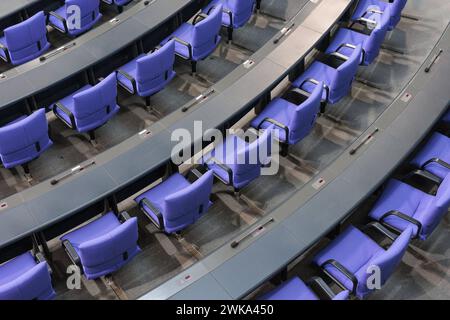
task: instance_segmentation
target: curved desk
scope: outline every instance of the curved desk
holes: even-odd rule
[[[1,1],[0,4],[0,20],[1,20],[10,16],[14,14],[18,13],[39,2],[41,0],[15,0],[11,1]]]

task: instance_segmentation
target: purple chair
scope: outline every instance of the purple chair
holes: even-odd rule
[[[65,0],[65,4],[55,11],[50,11],[48,17],[48,22],[52,27],[61,32],[72,36],[76,36],[89,30],[101,19],[102,15],[99,10],[100,0]],[[71,16],[75,13],[71,10],[71,6],[77,6],[80,10],[80,17],[81,19],[79,28],[69,23],[71,20]]]
[[[117,83],[115,74],[115,72],[94,86],[87,85],[70,95],[52,105],[53,113],[69,127],[81,133],[87,132],[89,134],[91,141],[95,141],[95,130],[103,125],[117,113],[120,109],[117,103]]]
[[[141,97],[145,97],[146,106],[150,108],[150,96],[160,91],[173,79],[176,74],[173,69],[175,58],[175,45],[174,41],[169,41],[162,47],[155,50],[148,54],[142,54],[133,60],[121,67],[117,71],[117,78],[118,84],[130,93],[139,95]]]
[[[357,45],[362,45],[362,65],[370,65],[378,55],[382,44],[388,30],[390,20],[389,9],[388,7],[385,12],[381,16],[379,15],[375,17],[373,22],[377,26],[368,34],[363,33],[355,30],[344,28],[340,28],[334,37],[326,51],[327,54],[337,52],[346,56],[350,56]]]
[[[278,131],[278,138],[282,144],[283,154],[287,153],[287,146],[295,144],[307,136],[311,131],[316,121],[320,109],[323,87],[323,83],[319,83],[314,89],[310,97],[306,96],[296,88],[289,91],[286,95],[281,98],[277,98],[270,102],[258,116],[251,121],[251,126],[258,130],[262,129],[264,130],[271,126]]]
[[[38,57],[50,48],[50,44],[47,39],[46,19],[45,14],[41,11],[30,18],[20,23],[10,27],[4,30],[4,36],[0,38],[0,58],[15,65],[22,64]]]
[[[450,138],[442,134],[435,132],[427,142],[426,144],[414,158],[411,162],[411,164],[423,170],[430,172],[439,178],[444,179],[450,172]]]
[[[137,197],[135,200],[139,205],[141,209],[159,229],[169,234],[178,232],[190,225],[195,223],[202,215],[206,213],[211,204],[209,198],[212,190],[213,180],[213,176],[212,172],[207,172],[192,184],[182,175],[178,173],[174,174],[155,187]]]
[[[123,7],[133,1],[131,0],[101,0],[105,3],[109,5],[115,5],[117,8],[119,12],[119,13],[123,12]]]
[[[137,246],[138,236],[138,225],[136,217],[130,218],[126,212],[121,213],[118,218],[114,213],[110,212],[95,220],[65,235],[61,239],[64,247],[73,264],[77,265],[84,273],[87,279],[95,279],[112,273],[118,270],[128,262],[142,250]]]
[[[222,6],[218,5],[208,15],[201,13],[195,16],[192,23],[184,23],[171,35],[162,42],[162,45],[171,40],[175,40],[175,53],[183,59],[191,61],[192,69],[192,73],[196,73],[197,62],[206,58],[213,52],[219,43],[221,38],[219,34],[220,33],[222,18]]]
[[[235,30],[243,26],[248,22],[252,15],[255,9],[256,4],[255,0],[213,0],[203,11],[208,14],[216,7],[222,5],[223,9],[222,18],[222,25],[227,28],[228,32],[228,41],[232,41],[234,28]]]
[[[52,285],[48,266],[43,256],[39,253],[34,257],[29,251],[1,265],[0,266],[0,300],[51,300],[56,296]]]
[[[374,16],[379,15],[388,10],[390,15],[390,20],[388,29],[392,30],[396,27],[400,20],[402,12],[405,6],[406,6],[407,0],[392,0],[388,1],[378,0],[360,0],[358,5],[352,17],[353,22],[358,20],[363,21],[367,19],[373,19]]]
[[[437,226],[450,207],[450,174],[447,175],[440,185],[435,196],[426,193],[398,180],[392,179],[388,182],[382,194],[373,208],[369,215],[371,218],[380,222],[384,225],[398,232],[411,228],[413,236],[422,240],[426,240]]]
[[[5,168],[10,168],[18,166],[22,166],[26,174],[30,174],[28,163],[37,158],[44,152],[51,147],[53,143],[49,136],[49,129],[44,109],[41,109],[28,116],[24,116],[17,119],[11,123],[5,126],[0,128],[0,158]]]
[[[383,285],[391,275],[400,262],[406,250],[412,235],[412,228],[408,228],[399,236],[395,240],[387,250],[384,249],[365,234],[353,226],[350,226],[327,246],[315,256],[314,261],[327,275],[341,287],[349,290],[361,300],[373,290],[367,286],[369,277],[378,266],[381,279],[380,284]]]
[[[272,127],[270,127],[259,137],[253,143],[248,143],[236,135],[227,136],[225,142],[218,145],[209,153],[203,157],[203,162],[208,169],[212,171],[217,178],[225,184],[233,187],[236,193],[261,175],[261,167],[268,165],[271,160],[271,133]]]
[[[259,300],[320,300],[317,294],[299,278],[295,277],[284,283],[279,286],[273,290],[260,297]],[[335,295],[322,279],[317,277],[313,279],[328,296],[333,300],[347,300],[349,295],[349,290],[344,290]]]
[[[321,112],[324,112],[325,103],[335,104],[336,103],[349,93],[360,62],[361,61],[362,49],[361,45],[357,45],[349,57],[344,56],[338,53],[333,53],[325,56],[324,61],[314,61],[305,72],[293,82],[293,86],[309,93],[312,93],[316,86],[323,82],[325,89],[322,96],[323,102]]]

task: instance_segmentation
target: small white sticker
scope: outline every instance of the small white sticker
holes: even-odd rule
[[[318,180],[313,183],[312,187],[317,190],[321,188],[326,182],[324,178],[320,177]]]
[[[250,60],[246,60],[243,64],[243,66],[247,69],[251,68],[254,64],[254,61],[249,59]]]
[[[412,98],[412,94],[408,93],[406,93],[402,96],[401,101],[402,101],[406,103],[408,103]]]
[[[1,204],[0,202],[0,210],[4,210],[4,209],[8,208],[8,204],[6,202],[2,202]]]
[[[186,275],[179,280],[178,279],[178,283],[180,286],[183,285],[188,282],[192,280],[192,276],[189,274],[187,275]]]

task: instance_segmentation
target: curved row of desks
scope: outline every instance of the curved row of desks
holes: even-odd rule
[[[1,20],[12,15],[20,12],[35,4],[36,4],[41,0],[16,0],[12,1],[1,1],[0,4],[0,20]]]

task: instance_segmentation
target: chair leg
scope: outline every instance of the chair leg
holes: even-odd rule
[[[26,163],[21,165],[24,171],[26,180],[29,182],[31,182],[33,179],[30,172],[29,165],[30,164]]]
[[[228,34],[228,43],[231,43],[233,39],[233,32],[234,30],[232,26],[231,26],[227,28]]]
[[[287,143],[280,143],[280,151],[279,153],[281,157],[287,157],[289,153],[289,144]]]
[[[95,137],[95,132],[96,131],[92,130],[88,132],[89,136],[90,143],[95,147],[97,146],[96,135]]]
[[[193,61],[192,59],[191,63],[192,73],[193,74],[195,75],[197,72],[197,61]]]
[[[117,10],[119,14],[123,12],[124,8],[123,10],[123,6],[117,6]]]

